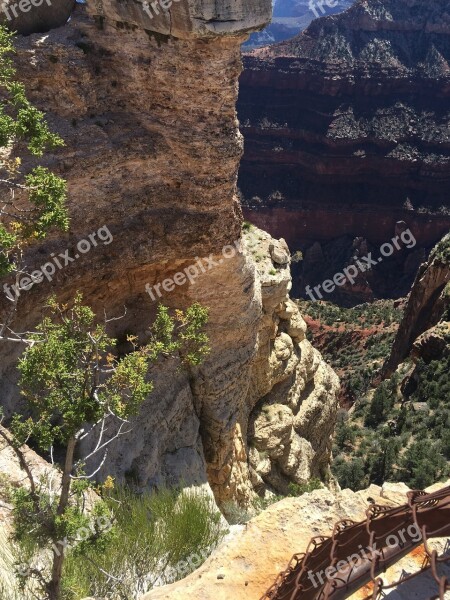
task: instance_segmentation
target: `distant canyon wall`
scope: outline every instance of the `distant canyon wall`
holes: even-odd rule
[[[245,151],[239,174],[239,186],[249,218],[277,235],[283,235],[294,246],[344,235],[365,237],[371,243],[389,241],[396,220],[407,221],[422,246],[432,247],[450,227],[450,125],[448,109],[450,94],[450,19],[447,0],[360,0],[346,12],[314,21],[304,32],[288,41],[254,51],[244,56],[244,70],[241,76],[238,112],[245,141]]]
[[[270,232],[276,237],[284,237],[292,249],[299,247],[299,243],[304,244],[311,244],[315,242],[325,242],[336,237],[348,236],[355,237],[363,232],[365,238],[373,244],[382,244],[389,241],[395,232],[396,224],[400,221],[404,221],[412,231],[419,246],[430,247],[450,229],[450,216],[420,214],[398,208],[376,207],[364,205],[339,206],[327,206],[321,207],[318,201],[318,206],[306,208],[244,207],[244,216],[259,227]]]

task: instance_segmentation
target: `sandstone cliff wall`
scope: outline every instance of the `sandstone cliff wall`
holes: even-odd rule
[[[114,238],[107,246],[101,243],[56,273],[52,282],[45,281],[22,294],[15,326],[22,331],[35,325],[46,297],[54,292],[60,300],[69,300],[78,289],[99,315],[118,316],[128,309],[123,320],[110,322],[110,333],[120,339],[118,350],[123,350],[127,332],[145,339],[157,305],[145,291],[146,284],[154,285],[202,259],[211,258],[217,265],[200,274],[193,285],[182,285],[160,299],[170,307],[185,308],[197,300],[210,308],[209,333],[213,352],[203,366],[190,374],[178,371],[176,361],[163,361],[154,367],[155,390],[143,407],[132,433],[113,446],[101,475],[130,476],[144,486],[180,482],[199,484],[209,482],[219,503],[231,500],[248,503],[257,489],[274,483],[249,470],[248,451],[249,420],[258,402],[289,404],[290,420],[295,422],[285,440],[281,480],[327,472],[331,435],[336,409],[337,378],[305,340],[302,319],[286,305],[290,285],[289,256],[285,247],[272,241],[266,234],[253,232],[261,248],[254,253],[246,244],[231,258],[224,258],[222,248],[241,239],[241,210],[236,194],[236,176],[243,145],[236,118],[237,81],[241,69],[240,46],[245,36],[236,24],[217,35],[191,34],[191,17],[179,24],[185,32],[177,38],[143,28],[132,15],[127,22],[105,3],[101,15],[88,16],[79,5],[66,27],[19,40],[18,67],[32,100],[47,113],[50,122],[66,141],[66,147],[48,159],[48,165],[68,179],[71,231],[33,247],[26,258],[30,271],[67,249],[74,258],[77,242],[106,225]],[[10,413],[17,404],[14,364],[19,348],[1,348],[2,402]]]

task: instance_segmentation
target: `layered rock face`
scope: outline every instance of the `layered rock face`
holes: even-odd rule
[[[273,11],[273,17],[270,25],[261,32],[252,34],[243,47],[247,49],[265,46],[277,42],[289,39],[297,35],[307,27],[313,19],[322,16],[335,14],[343,11],[353,4],[354,0],[326,0],[322,5],[313,3],[309,0],[278,0],[274,2]]]
[[[422,247],[431,247],[450,227],[448,212],[450,130],[448,103],[450,92],[450,14],[447,0],[360,0],[345,13],[316,20],[301,34],[291,40],[257,50],[245,56],[238,107],[239,116],[246,143],[239,184],[251,220],[277,236],[283,235],[292,247],[307,246],[317,241],[321,243],[343,236],[363,236],[369,243],[378,244],[390,240],[396,221],[406,221]]]
[[[253,6],[249,3],[225,12],[226,28],[215,34],[194,24],[194,6],[179,4],[177,38],[164,34],[159,25],[151,30],[131,12],[119,16],[116,4],[93,4],[91,18],[79,5],[66,27],[19,40],[18,67],[32,100],[47,113],[50,122],[66,141],[66,147],[48,159],[49,166],[69,180],[70,234],[56,236],[32,248],[25,259],[30,272],[68,250],[71,261],[63,259],[53,276],[21,295],[15,329],[23,331],[35,326],[46,298],[54,292],[61,301],[70,300],[78,289],[99,316],[118,317],[127,311],[123,319],[109,322],[109,332],[119,339],[118,352],[126,351],[126,334],[133,333],[145,342],[158,300],[173,308],[185,308],[197,300],[210,308],[209,336],[212,353],[200,368],[188,373],[179,370],[176,361],[161,361],[151,370],[156,389],[144,405],[130,433],[112,446],[101,474],[131,477],[143,487],[175,483],[200,484],[209,482],[220,504],[230,499],[246,504],[254,495],[253,479],[248,466],[248,423],[254,407],[264,398],[266,403],[288,403],[299,422],[295,432],[308,446],[307,467],[311,473],[326,473],[329,455],[329,438],[336,411],[337,378],[305,341],[302,320],[287,301],[290,286],[289,255],[284,245],[255,230],[256,241],[261,245],[256,257],[241,236],[241,212],[236,193],[236,177],[242,146],[235,113],[241,46]],[[15,362],[20,348],[2,346],[2,401],[9,414],[17,404]],[[189,268],[194,279],[159,295],[153,287]],[[290,461],[300,463],[302,449],[293,435]],[[77,242],[91,239],[90,253],[77,252]],[[270,7],[265,2],[257,10],[261,26]],[[317,417],[328,420],[324,431],[317,432]],[[97,232],[96,244],[89,236]]]
[[[270,3],[266,1],[254,0],[238,0],[232,3],[203,0],[196,2],[189,0],[163,0],[159,2],[149,3],[144,0],[98,0],[88,7],[90,11],[98,20],[103,19],[106,15],[110,19],[118,23],[122,22],[150,31],[183,39],[199,39],[214,38],[219,36],[239,34],[250,32],[260,29],[270,21],[272,12]]]

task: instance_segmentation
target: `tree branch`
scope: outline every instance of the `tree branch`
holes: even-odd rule
[[[23,451],[20,450],[14,442],[14,440],[9,437],[3,429],[4,428],[0,427],[0,437],[4,439],[8,445],[15,453],[19,461],[20,466],[25,472],[30,483],[30,489],[34,497],[36,494],[36,487],[32,472],[25,458]]]

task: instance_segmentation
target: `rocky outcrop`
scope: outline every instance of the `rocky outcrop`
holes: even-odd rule
[[[146,29],[131,10],[128,14],[112,2],[90,6],[94,19],[78,4],[69,24],[44,36],[35,35],[19,40],[18,68],[33,101],[47,113],[50,122],[65,140],[67,146],[48,158],[48,165],[68,179],[71,226],[68,235],[56,235],[43,243],[35,243],[25,258],[30,272],[66,251],[71,258],[48,279],[21,293],[15,329],[22,331],[33,327],[41,315],[40,307],[51,293],[68,302],[79,289],[99,316],[125,317],[108,323],[109,333],[119,339],[118,351],[126,349],[126,334],[133,333],[145,342],[158,302],[182,310],[197,300],[211,310],[208,331],[212,353],[201,367],[186,374],[175,361],[160,361],[151,372],[156,386],[133,425],[133,432],[110,446],[110,452],[99,476],[129,477],[143,487],[178,483],[211,485],[219,504],[231,500],[246,504],[256,495],[248,465],[248,422],[255,407],[261,400],[289,404],[300,414],[297,434],[310,443],[311,471],[326,473],[335,407],[336,379],[303,339],[305,327],[297,313],[289,312],[288,294],[290,286],[289,255],[286,245],[257,230],[241,242],[242,215],[236,193],[236,177],[242,146],[235,110],[240,63],[240,45],[247,35],[242,30],[255,20],[252,3],[228,8],[217,5],[211,13],[211,27],[215,24],[214,10],[226,16],[226,27],[213,36],[213,29],[193,23],[195,8],[176,23],[178,37],[166,35],[157,28]],[[18,407],[15,362],[21,348],[1,346],[1,398],[8,415]],[[160,286],[165,281],[188,269],[194,275],[180,285]],[[262,2],[256,11],[262,26],[270,3]],[[77,242],[91,239],[89,254],[77,252]],[[315,422],[327,418],[331,425],[319,433]],[[202,20],[211,7],[205,3],[199,14]],[[106,228],[110,236],[88,237]]]
[[[244,57],[244,70],[241,77],[238,111],[246,146],[238,180],[248,219],[277,236],[283,236],[294,249],[345,236],[361,236],[374,245],[389,241],[397,221],[406,221],[421,247],[433,246],[449,229],[448,203],[450,147],[450,126],[447,107],[450,93],[450,22],[448,1],[444,0],[360,0],[344,13],[316,20],[302,33],[291,40],[256,50]]]
[[[398,331],[389,357],[383,366],[381,373],[382,378],[390,377],[400,364],[409,354],[415,341],[419,336],[439,322],[449,302],[448,284],[450,280],[450,234],[447,234],[433,250],[427,263],[422,263],[410,293]]]
[[[265,316],[260,334],[260,348],[253,375],[253,393],[248,433],[250,474],[253,485],[261,496],[268,492],[288,493],[289,482],[304,483],[312,477],[328,478],[328,468],[331,451],[331,437],[335,426],[338,403],[339,379],[306,338],[306,325],[297,307],[287,296],[291,281],[283,261],[291,261],[284,240],[274,243],[269,235],[253,227],[245,236],[245,244],[255,258],[261,284],[263,311]]]
[[[43,33],[63,25],[67,22],[75,6],[76,0],[24,0],[20,3],[15,0],[3,0],[0,15],[0,22],[5,25],[12,31],[25,35],[29,35],[35,33]]]
[[[450,338],[450,324],[447,320],[446,322],[442,322],[426,331],[416,339],[413,345],[411,355],[414,361],[421,359],[427,364],[434,360],[440,359],[448,348],[448,341]]]
[[[270,3],[266,1],[254,0],[239,0],[233,3],[229,3],[221,1],[215,3],[205,0],[200,2],[173,0],[162,0],[150,4],[142,0],[97,0],[89,7],[90,13],[100,20],[106,16],[111,20],[131,27],[135,26],[141,29],[175,37],[183,39],[204,39],[245,33],[261,29],[270,21],[272,12]]]
[[[407,487],[403,484],[386,484],[382,487],[374,486],[356,493],[346,490],[334,495],[329,490],[320,490],[295,498],[289,498],[275,504],[249,522],[240,532],[236,532],[218,548],[203,566],[186,578],[174,584],[155,590],[143,596],[142,600],[179,600],[183,599],[224,600],[229,598],[244,600],[261,598],[265,591],[271,586],[279,572],[285,569],[293,554],[305,552],[311,538],[320,535],[330,535],[333,525],[341,519],[350,519],[358,522],[366,518],[366,509],[374,502],[383,506],[392,507],[404,504]],[[410,599],[412,588],[417,597],[428,597],[436,587],[430,573],[424,573],[410,582],[405,582],[387,596],[404,600]],[[386,571],[382,577],[385,582],[395,582],[403,575],[419,571],[426,555],[422,546]],[[430,545],[442,554],[448,541],[444,539],[434,539]],[[367,588],[351,596],[355,600],[366,596],[371,590]],[[432,486],[428,491],[436,491],[449,483]]]

